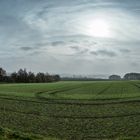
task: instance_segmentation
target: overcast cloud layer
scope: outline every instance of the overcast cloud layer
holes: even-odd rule
[[[140,0],[68,0],[0,0],[0,65],[9,71],[14,71],[20,68],[26,68],[35,72],[39,71],[55,73],[85,74],[112,74],[114,73],[123,74],[127,72],[140,72],[140,54],[139,56],[140,48]],[[106,37],[98,37],[93,35],[90,26],[94,23],[94,19],[103,19],[109,23],[111,35]]]

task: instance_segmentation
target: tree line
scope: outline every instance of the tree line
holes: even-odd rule
[[[42,83],[51,82],[55,82],[60,81],[60,76],[58,74],[54,75],[51,75],[47,73],[39,72],[36,74],[30,71],[28,72],[27,73],[26,69],[20,69],[16,72],[14,72],[8,75],[6,71],[7,70],[5,70],[2,68],[0,68],[0,82],[15,83]]]
[[[127,80],[140,80],[140,73],[127,73],[126,75],[125,73],[124,79]]]
[[[109,76],[109,80],[140,80],[140,73],[126,73],[122,79],[121,76],[117,75],[113,75]]]

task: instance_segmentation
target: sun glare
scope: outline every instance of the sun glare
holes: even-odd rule
[[[110,37],[111,35],[110,30],[110,26],[108,22],[104,20],[100,19],[97,19],[93,20],[93,21],[89,23],[88,28],[88,34],[92,36],[99,37]]]

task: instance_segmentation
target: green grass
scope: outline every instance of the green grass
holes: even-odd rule
[[[90,84],[86,85],[83,85],[82,87],[70,90],[64,91],[59,91],[54,94],[53,93],[47,94],[47,92],[41,95],[47,98],[62,99],[87,99],[91,100],[98,99],[106,99],[127,98],[132,97],[132,98],[136,97],[140,97],[140,92],[139,88],[133,85],[129,82],[99,82]]]
[[[112,139],[116,140],[123,139],[140,139],[140,81],[118,81],[116,82],[112,81],[100,82],[62,82],[47,84],[0,84],[0,125],[2,128],[6,128],[12,132],[21,133],[20,135],[24,134],[37,135],[41,136],[41,138],[48,140],[78,140],[85,139],[83,140],[104,139]],[[22,139],[20,136],[18,139]],[[9,138],[6,136],[7,140]]]
[[[61,89],[66,87],[70,87],[71,85],[71,87],[80,85],[83,83],[73,82],[61,82],[57,83],[42,83],[26,84],[0,84],[0,95],[16,96],[27,97],[35,97],[35,93],[44,91],[45,92],[52,90]]]

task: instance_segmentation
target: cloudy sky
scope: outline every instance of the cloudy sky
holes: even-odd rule
[[[0,0],[0,66],[11,72],[21,68],[27,68],[27,70],[55,73],[85,74],[123,74],[127,72],[140,72],[140,54],[139,56],[140,48],[140,0]]]

